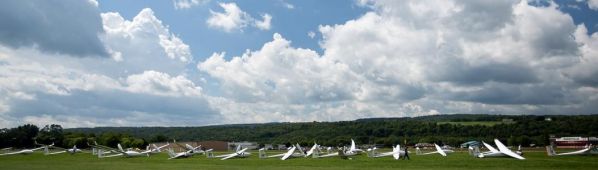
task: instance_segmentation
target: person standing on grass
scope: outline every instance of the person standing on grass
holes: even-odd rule
[[[410,160],[410,158],[408,152],[408,146],[407,148],[406,146],[404,150],[405,154],[403,158],[405,160]]]

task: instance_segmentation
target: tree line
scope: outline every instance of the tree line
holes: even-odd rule
[[[81,147],[86,147],[88,142],[96,141],[102,145],[113,146],[119,143],[125,147],[132,147],[141,148],[152,142],[179,141],[207,141],[211,140],[228,141],[253,141],[262,144],[282,144],[299,143],[303,145],[310,145],[315,142],[327,146],[337,146],[346,145],[353,139],[360,144],[373,144],[391,146],[396,144],[411,145],[418,143],[435,143],[456,146],[464,142],[473,140],[482,141],[492,141],[495,137],[512,145],[530,146],[532,144],[539,146],[549,145],[549,136],[598,136],[598,115],[554,116],[542,116],[478,115],[439,115],[408,118],[384,118],[362,119],[353,121],[327,122],[277,123],[224,125],[196,127],[107,127],[63,129],[58,125],[48,125],[43,128],[39,129],[33,125],[25,125],[10,129],[1,129],[0,134],[0,147],[23,147],[32,146],[34,139],[41,143],[54,143],[59,146],[70,147],[74,145]],[[500,122],[493,125],[475,124],[471,125],[455,123],[446,124],[438,122],[483,122],[488,121]],[[509,120],[509,123],[499,123],[503,120]],[[547,117],[552,118],[548,122]]]
[[[46,125],[41,129],[35,125],[28,124],[27,124],[13,128],[6,128],[0,129],[0,148],[5,148],[9,147],[18,148],[30,148],[37,147],[41,145],[48,145],[53,144],[58,147],[69,148],[75,145],[79,148],[87,148],[89,143],[97,142],[103,145],[115,147],[119,142],[123,147],[130,148],[143,148],[150,142],[155,142],[153,141],[149,141],[143,138],[139,138],[123,133],[114,133],[108,132],[97,135],[93,133],[65,132],[61,125],[52,124],[50,125]],[[164,139],[158,139],[165,142],[165,136]]]
[[[253,141],[262,144],[285,144],[298,142],[303,145],[310,145],[316,142],[323,145],[330,146],[345,145],[349,143],[351,138],[362,144],[376,144],[390,146],[397,144],[413,145],[417,143],[436,143],[457,146],[464,142],[474,140],[492,141],[495,137],[512,145],[528,146],[532,144],[543,146],[549,144],[549,135],[560,136],[598,136],[598,115],[578,115],[572,116],[558,115],[554,116],[512,115],[477,115],[461,114],[459,115],[442,115],[407,118],[384,118],[362,119],[353,121],[327,122],[279,123],[225,125],[197,127],[109,127],[68,129],[68,131],[101,134],[108,132],[129,134],[136,137],[147,139],[155,139],[157,135],[170,140],[175,139],[179,141],[205,141],[210,140],[233,141]],[[480,125],[444,124],[438,122],[459,122],[492,121],[499,122],[505,120],[513,120],[508,123],[499,123],[492,126]],[[552,118],[548,122],[545,118]]]

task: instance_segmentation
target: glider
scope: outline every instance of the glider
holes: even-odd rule
[[[51,146],[54,148],[62,149],[62,151],[54,152],[50,152],[46,150],[44,154],[47,155],[52,155],[66,153],[70,153],[71,155],[77,153],[82,152],[82,150],[77,148],[75,144],[72,149],[67,149],[55,146]]]
[[[0,154],[0,156],[15,155],[19,154],[26,155],[31,154],[35,151],[42,149],[44,149],[47,153],[48,147],[54,146],[53,145],[55,144],[50,144],[52,145],[42,145],[41,147],[30,149],[24,149],[19,151],[6,153]]]
[[[346,158],[349,156],[351,156],[359,154],[361,152],[363,152],[363,150],[359,149],[357,149],[355,143],[353,139],[351,139],[351,145],[348,149],[342,148],[344,149],[339,149],[338,152],[328,154],[324,155],[319,155],[319,151],[318,153],[316,149],[312,154],[312,157],[315,158],[321,158],[328,157],[339,156],[342,158]]]
[[[525,160],[525,158],[521,156],[522,153],[520,148],[520,146],[518,151],[514,152],[509,149],[497,139],[494,140],[494,141],[498,148],[498,150],[486,143],[484,142],[481,143],[490,151],[484,152],[479,153],[479,148],[474,148],[470,147],[469,149],[473,156],[480,158],[489,157],[502,157],[507,156],[515,158],[521,160]]]
[[[551,146],[546,146],[548,156],[559,156],[576,155],[585,155],[594,154],[598,154],[598,153],[592,151],[592,145],[590,144],[583,149],[576,151],[562,153],[558,153],[558,155],[555,151],[551,144]]]
[[[241,149],[241,145],[238,145],[234,153],[227,154],[223,155],[214,156],[210,154],[207,156],[210,157],[221,158],[221,160],[224,160],[229,159],[235,157],[243,158],[248,157],[252,154],[248,152],[244,152],[249,148],[245,148]]]
[[[443,149],[439,146],[440,145],[434,144],[436,151],[424,153],[423,154],[419,147],[416,148],[416,155],[424,155],[435,154],[437,153],[443,156],[447,156],[447,153],[452,153],[455,151],[448,149]]]
[[[405,155],[405,152],[400,150],[400,145],[396,145],[396,147],[393,146],[393,148],[391,152],[377,153],[376,152],[377,148],[375,147],[371,149],[367,149],[367,151],[368,157],[379,158],[379,157],[394,156],[392,157],[396,160],[399,160],[400,157]]]
[[[169,159],[187,158],[197,154],[200,154],[210,152],[212,151],[212,149],[206,150],[207,151],[201,150],[201,145],[194,147],[190,146],[192,145],[186,144],[184,146],[179,144],[174,141],[175,144],[179,145],[179,146],[187,149],[187,151],[183,152],[176,153],[171,149],[173,148],[168,149]]]
[[[277,157],[281,157],[281,160],[285,160],[289,158],[302,157],[307,157],[314,153],[314,150],[320,145],[314,144],[312,147],[309,151],[305,152],[303,150],[301,146],[298,143],[294,146],[293,146],[287,150],[287,152],[279,154],[268,156],[266,155],[265,150],[264,148],[260,149],[259,152],[259,157],[263,159],[264,158],[270,158]]]
[[[150,149],[150,148],[149,144],[145,151],[140,152],[132,150],[129,150],[125,151],[120,144],[117,144],[118,149],[96,144],[95,142],[95,147],[99,148],[98,154],[97,154],[99,158],[115,157],[118,156],[129,157],[148,156],[148,158],[150,154],[157,153],[161,152],[161,149],[169,145],[169,143],[166,144],[162,146],[158,147],[155,145],[152,146],[154,147]],[[104,155],[103,149],[110,150],[114,152],[117,152],[117,154],[108,155]]]

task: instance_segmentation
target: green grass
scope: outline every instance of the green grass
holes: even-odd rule
[[[437,124],[449,124],[458,125],[471,126],[476,125],[489,126],[493,126],[499,124],[509,124],[514,123],[516,122],[511,122],[493,121],[470,121],[468,122],[437,122]]]
[[[308,169],[312,170],[325,169],[485,169],[596,169],[598,165],[598,156],[549,157],[543,152],[527,152],[524,156],[528,159],[523,161],[509,158],[486,158],[482,159],[470,157],[466,152],[459,152],[451,154],[447,157],[442,157],[438,155],[431,155],[419,156],[412,153],[410,161],[394,160],[389,157],[379,158],[369,158],[364,155],[355,156],[352,160],[343,160],[339,158],[323,158],[319,159],[305,158],[296,158],[283,161],[275,158],[265,159],[258,159],[256,151],[252,151],[251,157],[247,158],[233,159],[222,161],[218,159],[209,159],[202,155],[187,159],[167,160],[167,155],[163,153],[147,157],[125,158],[116,157],[99,159],[91,154],[82,154],[70,155],[66,154],[47,156],[40,153],[30,155],[0,156],[0,169],[16,170],[21,169],[34,170],[38,169],[49,170],[55,169],[59,170],[74,169],[92,170],[99,169],[109,170],[130,169],[144,170],[161,169],[259,169],[263,170],[274,169]]]

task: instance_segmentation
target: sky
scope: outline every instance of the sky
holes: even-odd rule
[[[0,128],[13,127],[27,123],[39,125],[58,124],[68,128],[110,126],[197,126],[244,123],[334,121],[379,117],[408,117],[443,114],[503,114],[546,115],[597,114],[598,105],[598,0],[559,0],[553,1],[531,0],[407,0],[403,1],[387,0],[274,0],[252,1],[181,0],[141,1],[97,0],[0,0]]]

